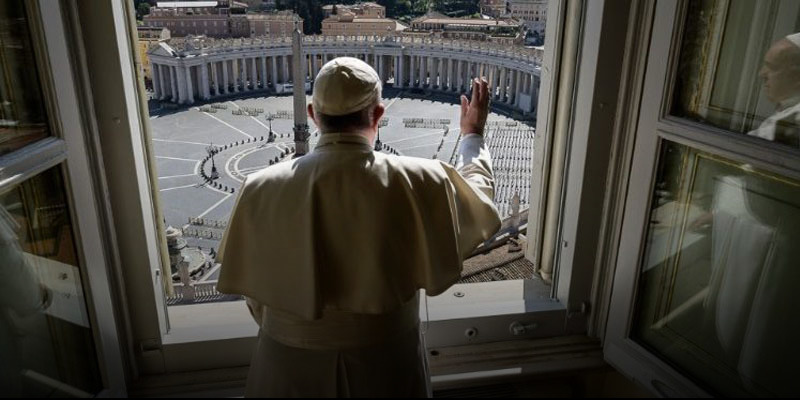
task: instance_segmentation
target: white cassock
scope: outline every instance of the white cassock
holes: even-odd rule
[[[247,384],[246,396],[316,397],[351,396],[428,396],[430,392],[424,345],[419,333],[418,289],[436,296],[460,279],[463,259],[501,227],[493,200],[494,184],[490,157],[481,136],[472,134],[461,138],[457,167],[436,160],[393,156],[375,152],[366,137],[348,134],[323,134],[313,152],[290,162],[281,163],[249,176],[240,192],[217,258],[223,263],[218,288],[220,292],[242,294],[261,329]]]
[[[763,121],[758,128],[747,133],[748,135],[755,136],[771,141],[775,141],[796,148],[800,147],[800,97],[796,97],[785,103],[790,104]]]

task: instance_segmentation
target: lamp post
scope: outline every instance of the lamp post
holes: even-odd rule
[[[380,127],[378,127],[377,130],[377,137],[374,146],[374,150],[376,151],[380,151],[383,149],[383,145],[380,139]]]
[[[210,176],[210,180],[215,180],[219,178],[219,174],[216,168],[215,163],[214,156],[217,152],[217,150],[215,146],[213,146],[213,143],[209,143],[211,144],[206,148],[206,150],[212,162],[212,167]]]
[[[388,119],[386,118],[382,118],[379,121],[377,129],[377,137],[374,146],[374,150],[377,151],[381,151],[383,148],[383,144],[380,139],[380,127],[387,126],[388,124]]]
[[[271,124],[274,117],[272,114],[268,114],[266,118],[269,124],[269,129],[267,141],[269,143],[271,143],[275,141],[275,135],[272,129]]]

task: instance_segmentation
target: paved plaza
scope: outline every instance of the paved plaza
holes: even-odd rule
[[[158,189],[166,224],[182,230],[190,246],[198,246],[206,250],[217,247],[240,187],[245,177],[273,163],[291,159],[293,146],[292,97],[264,95],[227,100],[175,109],[162,109],[151,113],[151,128],[158,173]],[[459,135],[459,107],[455,96],[445,97],[387,91],[383,100],[386,107],[385,126],[380,128],[380,139],[384,145],[383,152],[418,157],[435,158],[452,163]],[[532,139],[532,128],[493,112],[490,116],[489,144],[492,144],[491,132],[500,132],[499,127],[527,132]],[[211,176],[212,164],[207,153],[212,145],[216,154],[212,159],[220,177],[212,181],[203,176]],[[319,138],[319,132],[310,120],[311,150]],[[273,115],[271,126],[276,135],[274,142],[268,142],[269,124],[266,115]],[[492,154],[496,158],[502,158],[504,154]]]

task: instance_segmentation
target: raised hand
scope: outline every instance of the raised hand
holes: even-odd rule
[[[467,99],[466,95],[461,95],[461,105],[460,126],[462,135],[473,133],[483,135],[488,113],[489,96],[488,83],[484,77],[479,78],[475,78],[472,83],[472,96],[471,101]]]

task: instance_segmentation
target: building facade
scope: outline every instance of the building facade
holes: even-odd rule
[[[326,5],[322,7],[324,18],[327,18],[341,11],[348,11],[360,17],[369,18],[386,18],[386,8],[374,2],[364,2],[359,4],[347,5],[340,4],[334,5]]]
[[[146,83],[152,79],[152,74],[148,57],[148,51],[151,46],[166,40],[170,39],[170,31],[166,28],[159,28],[143,26],[137,26],[138,46],[138,50]]]
[[[283,11],[263,13],[246,13],[247,8],[246,4],[223,1],[197,1],[195,2],[158,2],[156,7],[152,8],[150,14],[143,17],[145,26],[156,28],[166,28],[170,30],[172,36],[179,37],[192,35],[197,36],[201,35],[217,38],[232,38],[271,35],[286,35],[290,34],[294,26],[295,19],[300,20],[302,30],[302,21],[292,11]]]
[[[457,39],[481,41],[489,41],[501,44],[508,45],[521,42],[519,22],[513,19],[452,18],[438,13],[432,12],[411,21],[411,30],[405,30],[406,34],[425,36],[431,36],[448,39]]]
[[[410,37],[353,37],[307,36],[302,39],[306,80],[312,80],[324,63],[338,56],[352,56],[364,60],[375,68],[384,84],[403,89],[424,89],[456,94],[468,91],[471,79],[478,76],[485,76],[493,89],[493,100],[525,114],[534,112],[540,78],[541,50],[491,44],[473,41]],[[291,82],[292,46],[290,37],[262,38],[219,40],[209,38],[173,39],[151,49],[149,56],[152,65],[155,97],[164,101],[187,104],[250,91],[267,90],[275,85]]]
[[[303,20],[291,11],[285,10],[271,13],[247,14],[246,16],[249,32],[248,37],[265,36],[272,36],[276,35],[285,36],[290,35],[294,28],[294,23],[297,19],[301,32],[303,28]]]
[[[527,27],[543,33],[547,18],[548,0],[507,0],[508,5],[507,8],[512,18],[519,20]]]
[[[366,16],[366,17],[355,14],[347,10],[342,10],[322,21],[322,35],[337,36],[360,36],[364,35],[375,36],[386,36],[400,34],[409,27],[395,20],[387,18]]]
[[[482,14],[488,16],[495,18],[505,17],[507,13],[507,0],[480,0],[479,4],[480,8]]]

